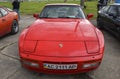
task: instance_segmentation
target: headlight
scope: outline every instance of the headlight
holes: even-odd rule
[[[31,53],[35,51],[35,46],[36,48],[37,41],[24,41],[24,47],[23,47],[25,52],[27,52]]]
[[[86,45],[87,51],[89,54],[96,53],[98,53],[100,51],[99,44],[96,40],[96,42],[92,41],[94,42],[89,41],[91,42],[87,41],[86,40]]]

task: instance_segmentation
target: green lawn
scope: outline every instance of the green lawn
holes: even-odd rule
[[[58,1],[57,0],[55,1],[49,1],[51,0],[47,1],[35,2],[25,2],[21,3],[20,12],[22,15],[31,15],[35,13],[40,13],[40,12],[45,5],[51,3],[63,3],[63,1],[62,0]],[[85,14],[92,13],[94,14],[94,20],[96,18],[97,14],[97,9],[96,4],[97,6],[97,1],[93,0],[92,0],[85,2],[85,5],[88,7],[85,9],[83,9],[85,13]],[[0,2],[0,6],[3,6],[8,7],[12,9],[12,7],[11,2]],[[67,4],[68,3],[71,3],[80,4],[79,0],[74,1],[72,0],[68,0]]]

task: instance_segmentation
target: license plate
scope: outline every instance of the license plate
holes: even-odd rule
[[[77,64],[54,64],[44,63],[43,66],[45,69],[49,69],[62,70],[70,70],[77,69]]]

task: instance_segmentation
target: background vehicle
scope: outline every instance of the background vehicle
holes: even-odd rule
[[[21,34],[19,40],[19,52],[21,63],[22,65],[28,69],[44,73],[52,73],[71,74],[83,72],[87,72],[91,70],[96,69],[100,64],[101,63],[104,51],[104,39],[103,35],[100,30],[99,30],[91,24],[91,23],[87,20],[93,16],[94,15],[89,14],[86,18],[80,6],[76,4],[48,4],[50,5],[46,5],[40,14],[41,15],[35,14],[34,15],[35,19],[36,17],[36,21],[24,30]]]
[[[115,3],[113,4],[112,4],[102,8],[98,13],[97,20],[97,27],[100,29],[105,29],[109,31],[119,38],[120,40],[120,4],[119,3]]]
[[[19,28],[18,20],[18,16],[17,13],[8,8],[2,7],[0,7],[0,37],[8,33],[14,34],[18,32]]]

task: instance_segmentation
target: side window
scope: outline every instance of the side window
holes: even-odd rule
[[[4,16],[8,14],[8,12],[2,8],[0,8],[0,10],[3,15]]]
[[[115,6],[111,6],[108,11],[109,14],[117,15],[117,10]]]

